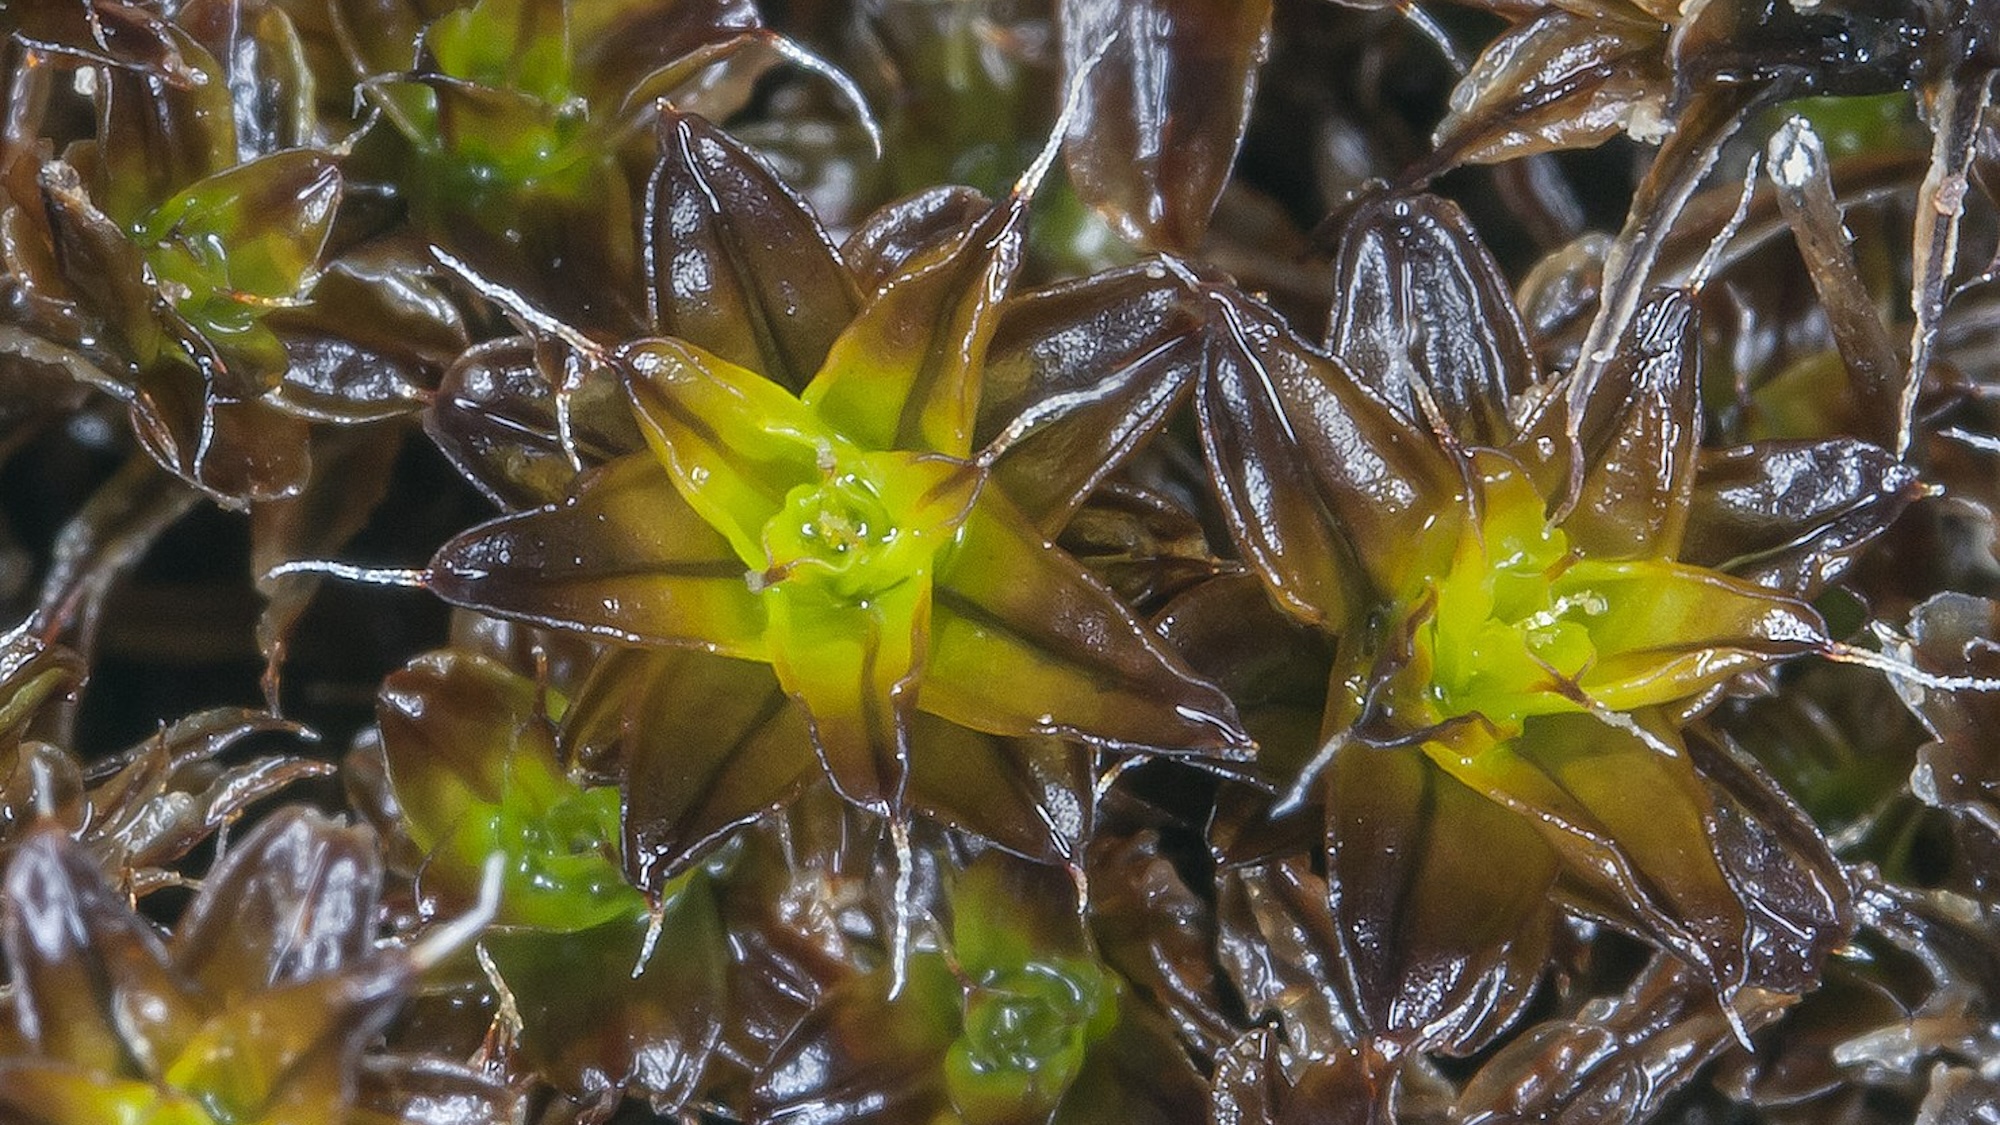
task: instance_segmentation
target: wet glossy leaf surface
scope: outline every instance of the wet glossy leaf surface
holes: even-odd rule
[[[1418,752],[1351,746],[1337,754],[1328,772],[1328,930],[1341,936],[1340,961],[1352,967],[1340,984],[1352,991],[1352,1003],[1367,1032],[1391,1042],[1461,1054],[1473,1052],[1520,1015],[1546,960],[1554,919],[1549,896],[1558,868],[1557,854],[1528,824],[1469,788]]]
[[[1678,554],[1687,519],[1700,434],[1695,396],[1700,383],[1695,335],[1699,326],[1685,296],[1669,293],[1650,298],[1640,309],[1614,363],[1605,370],[1577,421],[1579,474],[1574,507],[1563,526],[1581,548],[1596,555],[1645,557]]]
[[[558,757],[548,701],[534,683],[480,658],[443,653],[423,658],[385,682],[379,707],[390,779],[413,842],[427,854],[417,885],[422,907],[428,914],[467,906],[474,900],[489,855],[503,856],[499,923],[570,932],[632,917],[643,906],[639,895],[624,880],[619,858],[619,805],[617,792],[606,787],[583,788],[570,779]]]
[[[1103,211],[1125,238],[1148,248],[1184,252],[1198,248],[1246,127],[1258,68],[1266,54],[1272,11],[1270,0],[1222,0],[1213,4],[1186,0],[1149,0],[1123,5],[1091,0],[1067,0],[1060,6],[1065,70],[1070,82],[1079,84],[1084,98],[1065,140],[1065,158],[1082,199]]]
[[[1169,748],[1225,756],[1241,753],[1245,745],[1230,701],[1186,669],[1154,632],[1136,620],[1076,564],[1048,546],[1011,505],[996,500],[982,505],[967,523],[960,546],[939,578],[926,708],[971,727],[1007,734],[1064,733],[1114,745]],[[1040,711],[1023,709],[991,694],[969,690],[994,674],[1037,687],[1033,696],[1051,704]]]
[[[1449,506],[1459,487],[1453,468],[1416,421],[1401,416],[1338,361],[1315,351],[1288,331],[1269,311],[1225,290],[1207,290],[1203,301],[1217,331],[1211,370],[1196,392],[1206,454],[1233,537],[1278,601],[1307,621],[1339,627],[1370,582],[1380,588],[1399,587],[1413,560],[1408,557],[1413,543]]]
[[[1659,114],[1666,76],[1656,56],[1664,29],[1637,13],[1580,14],[1553,4],[1488,47],[1452,95],[1451,114],[1439,127],[1435,142],[1442,153],[1462,162],[1489,162],[1553,150],[1594,145],[1610,137],[1643,112]]]
[[[925,1125],[1468,1125],[1498,1121],[1971,1125],[1990,1111],[2000,991],[2000,808],[1995,799],[2000,290],[1992,0],[1912,5],[1639,0],[1021,2],[660,0],[17,0],[0,17],[0,1119],[43,1125],[611,1125],[868,1121]]]
[[[994,478],[1046,533],[1058,531],[1102,477],[1163,425],[1168,412],[1198,374],[1206,345],[1201,323],[1182,279],[1155,263],[1024,296],[1009,305],[998,327],[986,369],[976,445],[1000,443]]]
[[[745,655],[758,654],[764,612],[743,581],[744,569],[725,541],[673,492],[664,472],[650,456],[639,454],[620,459],[581,481],[572,496],[548,508],[495,521],[446,544],[432,564],[429,585],[441,597],[479,609],[617,639],[706,648]]]
[[[1456,207],[1430,196],[1376,201],[1357,209],[1342,236],[1327,347],[1409,418],[1419,419],[1470,444],[1501,445],[1512,435],[1512,401],[1537,375],[1515,307],[1497,267]]]
[[[746,150],[699,117],[667,114],[660,121],[662,155],[649,183],[649,274],[652,290],[653,332],[683,338],[727,360],[760,371],[796,393],[818,371],[840,330],[852,319],[860,303],[853,286],[816,218]]]
[[[1809,597],[1849,569],[1855,550],[1885,530],[1912,499],[1918,487],[1915,474],[1879,447],[1846,440],[1775,445],[1705,452],[1691,500],[1683,555],[1691,561],[1731,571],[1761,584]]]
[[[586,377],[568,393],[569,445],[565,448],[559,426],[557,384],[568,382],[570,370],[555,364],[528,338],[511,338],[482,343],[464,352],[449,368],[425,412],[425,429],[431,439],[474,485],[502,507],[519,510],[562,500],[578,475],[571,453],[586,466],[595,466],[642,447],[643,441],[613,380]]]
[[[827,422],[866,448],[923,450],[961,457],[969,455],[980,387],[978,371],[997,323],[997,305],[1018,270],[1026,201],[1014,197],[1001,202],[961,234],[912,256],[878,292],[835,342],[823,368],[800,394]]]
[[[609,1091],[629,1089],[666,1108],[689,1098],[721,1033],[719,1021],[727,1003],[723,974],[724,946],[708,884],[697,876],[665,890],[657,944],[647,956],[648,919],[642,914],[560,934],[533,930],[497,931],[483,940],[499,976],[509,989],[521,1018],[520,1049],[536,1070],[570,1096],[593,1102]]]

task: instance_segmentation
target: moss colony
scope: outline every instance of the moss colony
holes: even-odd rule
[[[2000,377],[2000,7],[1989,0],[139,0],[5,0],[0,235],[0,1125],[698,1125],[1348,1125],[1600,1122],[1974,1125],[2000,1111]]]

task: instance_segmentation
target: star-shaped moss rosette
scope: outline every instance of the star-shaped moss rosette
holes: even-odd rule
[[[1645,935],[1699,971],[1726,1000],[1747,986],[1793,995],[1811,988],[1823,958],[1852,928],[1846,881],[1809,824],[1753,769],[1682,742],[1679,724],[1737,677],[1831,647],[1817,613],[1789,592],[1677,560],[1695,525],[1713,535],[1711,510],[1696,507],[1699,435],[1694,314],[1686,296],[1666,291],[1647,300],[1598,379],[1584,387],[1539,381],[1497,273],[1455,211],[1431,202],[1390,200],[1363,209],[1348,232],[1341,271],[1356,282],[1335,301],[1330,344],[1356,366],[1330,365],[1318,386],[1339,399],[1382,399],[1415,424],[1430,452],[1402,454],[1448,465],[1459,482],[1426,519],[1382,540],[1323,523],[1358,560],[1361,618],[1346,618],[1320,734],[1331,902],[1362,1027],[1396,1042],[1470,1049],[1504,1026],[1543,959],[1551,898]],[[1466,328],[1407,328],[1434,318],[1396,316],[1403,302],[1482,310]],[[1910,495],[1897,486],[1876,507],[1878,531]],[[1422,857],[1416,878],[1393,874],[1382,854]],[[1366,936],[1394,917],[1404,940],[1377,944]],[[1281,384],[1273,404],[1284,417],[1300,417],[1290,388]],[[1771,861],[1748,864],[1745,825]],[[1457,987],[1423,991],[1449,965]],[[1381,437],[1361,432],[1359,448],[1376,449]],[[1540,405],[1518,424],[1523,400]]]
[[[23,72],[20,125],[44,130],[54,145],[10,145],[0,205],[8,231],[3,257],[20,300],[10,303],[9,324],[35,337],[23,360],[97,388],[128,404],[135,434],[155,461],[219,500],[235,505],[296,494],[309,471],[306,419],[352,422],[413,410],[424,369],[464,345],[458,315],[425,281],[404,276],[402,257],[349,231],[334,237],[346,184],[315,108],[297,31],[286,14],[260,1],[202,0],[177,7],[171,20],[123,8],[84,18],[38,0],[27,5],[31,23],[51,23],[41,63]],[[63,109],[71,82],[94,102],[94,116]],[[120,40],[115,53],[86,33],[93,27]]]
[[[1009,484],[1067,492],[1078,463],[1104,468],[1161,431],[1181,393],[1192,392],[1204,456],[1247,575],[1223,575],[1171,603],[1161,617],[1166,632],[1242,706],[1280,810],[1325,809],[1333,932],[1346,935],[1333,961],[1352,967],[1335,1002],[1393,1049],[1474,1050],[1517,1018],[1545,961],[1557,904],[1615,923],[1672,949],[1724,993],[1748,984],[1788,992],[1810,988],[1815,966],[1848,927],[1844,879],[1809,824],[1754,768],[1679,742],[1678,724],[1740,675],[1831,647],[1816,614],[1802,600],[1836,577],[1915,495],[1914,474],[1852,440],[1772,444],[1755,450],[1699,452],[1692,309],[1674,293],[1649,300],[1605,373],[1584,390],[1541,378],[1498,269],[1451,206],[1427,199],[1378,199],[1353,210],[1330,325],[1332,356],[1298,338],[1277,316],[1224,282],[1176,261],[1050,294],[1041,316],[1096,333],[1081,347],[1013,350],[996,367],[1017,400],[1042,403],[1007,430]],[[1263,863],[1314,845],[1319,819],[1271,815],[1274,800],[1247,787],[1224,786],[1212,834],[1227,863]],[[1777,868],[1744,866],[1747,830]],[[1783,466],[1830,466],[1850,471],[1803,481]]]
[[[1205,1110],[1200,1082],[1165,1020],[1149,1009],[1094,951],[1074,905],[1075,890],[1063,873],[990,852],[960,871],[946,895],[952,920],[944,949],[912,955],[900,991],[892,990],[887,969],[853,977],[826,991],[761,1070],[751,1094],[753,1121],[866,1119],[892,1125],[1019,1125],[1113,1121],[1196,1122]]]
[[[271,396],[288,368],[284,344],[265,322],[273,309],[297,303],[310,291],[341,186],[333,162],[321,153],[294,150],[218,170],[124,217],[101,210],[76,169],[59,159],[41,167],[32,198],[17,189],[10,213],[25,237],[12,243],[10,267],[38,281],[44,318],[24,326],[49,340],[40,360],[129,403],[135,432],[156,462],[221,500],[234,504],[295,493],[306,471],[304,422],[277,410]],[[9,182],[19,186],[28,174],[21,160]],[[91,328],[81,334],[63,327],[80,319]]]
[[[620,856],[620,793],[616,787],[573,776],[558,753],[556,721],[567,701],[487,657],[448,649],[421,657],[386,680],[379,701],[381,744],[396,817],[385,829],[407,839],[421,860],[414,873],[418,913],[429,921],[456,916],[476,900],[491,855],[501,857],[497,905],[479,944],[489,959],[492,987],[505,990],[494,1025],[509,1053],[565,1095],[590,1105],[628,1093],[649,1097],[662,1112],[674,1111],[693,1094],[726,1023],[726,953],[708,876],[699,869],[667,882],[649,898],[626,880]],[[448,970],[486,986],[478,970],[464,957]]]
[[[612,461],[560,505],[490,523],[445,546],[432,562],[427,583],[444,598],[470,607],[647,646],[687,648],[772,665],[786,693],[802,705],[822,767],[847,798],[882,813],[903,815],[920,713],[995,736],[1073,736],[1104,747],[1240,757],[1249,747],[1228,698],[1197,677],[1110,593],[1046,540],[987,479],[970,443],[985,349],[1018,259],[1026,196],[1018,192],[970,225],[919,245],[833,344],[822,367],[796,396],[761,375],[678,339],[642,340],[616,357],[652,455]],[[797,779],[790,762],[756,787],[775,795]]]
[[[648,181],[643,245],[648,283],[644,299],[653,333],[673,336],[797,392],[811,383],[862,304],[859,290],[878,291],[919,257],[944,253],[991,209],[991,202],[968,188],[934,189],[883,208],[836,251],[812,210],[753,153],[699,116],[659,110],[659,158]],[[655,888],[684,869],[737,825],[786,800],[818,772],[810,730],[768,663],[652,647],[611,651],[578,688],[561,736],[574,754],[612,756],[624,773],[627,868],[639,886]],[[470,480],[504,506],[520,509],[561,501],[577,487],[578,467],[606,466],[646,446],[623,387],[607,368],[580,378],[549,343],[517,338],[474,349],[449,373],[425,420],[432,437]],[[981,733],[918,711],[912,737],[928,750],[911,756],[910,805],[1031,858],[1071,863],[1089,824],[1094,777],[1090,750],[1051,735],[1014,737]],[[1033,507],[1074,505],[1060,484],[1024,495]],[[625,502],[607,490],[587,509]],[[1038,515],[1035,523],[1052,537],[1061,523]]]
[[[473,1072],[439,1060],[362,1062],[414,984],[419,963],[438,950],[376,950],[372,941],[382,871],[372,835],[337,825],[309,811],[291,809],[262,821],[210,872],[168,943],[100,876],[93,861],[56,826],[36,827],[9,853],[0,898],[0,940],[11,985],[7,1022],[0,1024],[0,1119],[56,1125],[97,1125],[110,1121],[184,1125],[310,1125],[402,1121],[399,1074],[420,1068],[425,1088],[459,1106],[469,1123],[512,1120],[513,1097]]]

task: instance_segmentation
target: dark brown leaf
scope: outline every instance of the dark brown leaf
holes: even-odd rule
[[[1223,514],[1246,559],[1280,604],[1306,622],[1341,628],[1372,591],[1385,594],[1402,590],[1416,565],[1426,532],[1441,512],[1450,512],[1462,487],[1461,476],[1429,434],[1359,382],[1344,364],[1310,348],[1267,309],[1232,291],[1208,284],[1201,289],[1212,329],[1208,372],[1198,385],[1197,402],[1205,453],[1222,501]]]
[[[979,191],[961,186],[943,186],[924,190],[886,204],[867,216],[841,246],[841,255],[863,296],[872,296],[908,267],[916,257],[950,243],[992,209],[992,201]]]
[[[1272,17],[1272,0],[1063,0],[1060,11],[1066,84],[1082,86],[1081,109],[1070,122],[1064,145],[1066,163],[1079,195],[1105,215],[1127,240],[1152,249],[1187,252],[1198,249],[1247,127],[1258,72],[1266,55]]]
[[[1520,1017],[1548,958],[1555,920],[1550,895],[1558,869],[1557,856],[1525,818],[1457,782],[1418,751],[1349,744],[1336,753],[1327,773],[1329,931],[1340,936],[1337,983],[1353,990],[1352,1004],[1369,1033],[1400,1046],[1463,1055],[1479,1050]]]
[[[1335,1055],[1362,1038],[1361,1017],[1350,1008],[1346,993],[1324,968],[1339,956],[1342,939],[1333,926],[1326,881],[1313,873],[1304,858],[1290,858],[1270,863],[1226,870],[1218,878],[1219,959],[1253,1019],[1277,1018],[1287,1046],[1300,1058],[1320,1058]]]
[[[394,465],[403,447],[404,430],[397,428],[387,433],[350,431],[318,435],[317,471],[297,496],[253,506],[251,519],[252,571],[261,576],[287,561],[333,558],[361,530],[390,490]],[[266,661],[264,684],[267,702],[276,709],[280,675],[289,645],[289,634],[319,588],[322,578],[307,573],[258,579],[266,601],[257,623],[258,646]]]
[[[95,864],[53,824],[33,832],[13,850],[6,869],[0,938],[15,991],[11,1012],[19,1033],[34,1052],[101,1074],[121,1073],[129,1057],[151,1076],[161,1072],[194,1032],[197,1018],[188,984],[170,970],[162,944],[107,883]]]
[[[227,507],[242,507],[248,502],[282,499],[301,490],[311,471],[309,428],[304,420],[283,412],[269,399],[230,400],[195,385],[191,371],[176,367],[143,374],[131,410],[133,428],[142,445],[160,464]]]
[[[1716,855],[1745,907],[1750,929],[1744,940],[1749,959],[1745,980],[1749,986],[1775,993],[1805,994],[1816,988],[1828,957],[1851,938],[1856,922],[1847,874],[1814,823],[1754,763],[1702,738],[1691,738],[1687,748],[1710,793],[1715,811]]]
[[[1466,1085],[1455,1108],[1454,1119],[1474,1125],[1533,1120],[1570,1124],[1647,1121],[1666,1098],[1691,1080],[1699,1068],[1735,1044],[1732,1028],[1708,987],[1669,959],[1656,959],[1624,995],[1592,1001],[1572,1020],[1550,1020],[1517,1037],[1482,1067]],[[1766,1024],[1783,1010],[1784,1001],[1747,993],[1731,1001],[1737,1017],[1752,1030]]]
[[[372,422],[418,410],[441,373],[467,349],[468,329],[458,308],[404,247],[372,244],[348,252],[326,264],[312,288],[311,301],[301,307],[273,309],[263,322],[283,338],[290,361],[278,394],[288,411],[314,420],[348,424]]]
[[[382,874],[381,860],[372,833],[336,824],[307,809],[291,807],[260,822],[204,879],[202,891],[177,926],[173,941],[175,966],[225,1006],[248,994],[301,982],[352,967],[373,950],[373,924]]]
[[[659,127],[660,156],[648,186],[646,254],[653,333],[682,338],[738,365],[760,372],[794,392],[802,390],[820,368],[835,340],[859,310],[861,298],[823,229],[804,202],[747,149],[701,118],[663,109]]]
[[[1048,536],[1059,532],[1092,489],[1159,429],[1203,366],[1207,338],[1200,315],[1183,277],[1157,263],[1148,263],[1052,287],[1011,301],[1005,308],[989,354],[975,445],[999,450],[993,477]]]
[[[1184,1041],[1205,1057],[1225,1050],[1237,1034],[1228,1017],[1213,950],[1218,934],[1211,907],[1192,890],[1163,851],[1159,835],[1149,830],[1118,839],[1101,833],[1091,842],[1088,871],[1091,900],[1091,933],[1106,964],[1117,970],[1138,999],[1169,1019]]]
[[[246,161],[261,155],[313,145],[317,141],[313,83],[302,40],[284,8],[267,0],[195,0],[175,12],[175,23],[190,34],[222,68],[232,110],[237,158]]]
[[[111,65],[158,77],[178,87],[200,81],[199,73],[181,55],[169,25],[157,15],[142,8],[100,0],[86,6],[59,0],[23,0],[12,6],[10,28],[32,49],[78,61]]]
[[[1700,441],[1698,318],[1686,294],[1669,290],[1651,297],[1639,310],[1617,351],[1581,404],[1570,403],[1578,412],[1574,504],[1562,526],[1574,545],[1596,558],[1676,557],[1687,521]]]
[[[1451,111],[1434,134],[1432,166],[1498,162],[1535,153],[1596,146],[1626,128],[1643,112],[1656,122],[1664,110],[1668,72],[1660,55],[1668,28],[1628,13],[1583,15],[1552,4],[1490,44],[1451,96]]]
[[[1856,264],[1851,236],[1845,229],[1828,167],[1828,155],[1818,135],[1802,117],[1792,117],[1772,136],[1768,148],[1768,173],[1776,185],[1778,203],[1789,224],[1851,380],[1851,390],[1857,418],[1873,425],[1857,435],[1891,447],[1899,441],[1898,418],[1904,373],[1894,342]]]
[[[1684,561],[1726,570],[1759,584],[1801,597],[1812,597],[1846,572],[1862,549],[1885,530],[1924,489],[1915,470],[1876,445],[1846,439],[1817,442],[1777,442],[1702,452],[1681,553]]]
[[[1216,558],[1199,515],[1162,494],[1114,479],[1096,489],[1063,528],[1057,544],[1102,580],[1126,602],[1142,612],[1154,611],[1175,595],[1201,581],[1237,569],[1235,564]]]
[[[752,1097],[752,1120],[763,1125],[808,1121],[818,1125],[931,1125],[951,1104],[944,1088],[943,1059],[960,1030],[960,985],[939,956],[919,955],[911,958],[902,995],[892,1003],[887,997],[888,974],[862,975],[834,988],[789,1035],[757,1077]]]
[[[1327,345],[1362,380],[1409,417],[1471,445],[1503,446],[1512,435],[1512,401],[1536,379],[1536,368],[1518,312],[1500,270],[1457,206],[1432,195],[1375,199],[1356,208],[1340,238]]]
[[[571,754],[588,754],[601,747],[613,747],[623,772],[625,869],[635,885],[653,894],[724,840],[730,830],[789,800],[817,775],[818,766],[803,714],[781,688],[768,665],[694,653],[614,649],[603,658],[578,693],[564,719],[563,741]]]
[[[618,381],[590,374],[573,381],[564,359],[523,336],[479,343],[467,351],[448,369],[423,418],[427,433],[466,478],[500,506],[517,510],[557,502],[572,488],[578,473],[562,443],[558,425],[557,385],[567,385],[572,441],[576,455],[588,469],[645,446]]]

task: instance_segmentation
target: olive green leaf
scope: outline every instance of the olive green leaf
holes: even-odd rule
[[[726,980],[727,952],[710,881],[698,871],[662,886],[651,917],[644,910],[584,927],[549,930],[501,927],[481,938],[520,1018],[519,1049],[538,1074],[572,1098],[591,1104],[626,1091],[647,1098],[664,1113],[677,1109],[696,1092],[731,1013]]]
[[[1596,893],[1589,901],[1604,902],[1707,977],[1719,993],[1730,997],[1743,985],[1747,966],[1745,907],[1715,857],[1711,801],[1685,752],[1655,714],[1632,716],[1630,728],[1609,726],[1594,716],[1569,714],[1531,719],[1520,735],[1493,752],[1426,742],[1427,756],[1463,784],[1528,820],[1563,860],[1565,873]]]
[[[692,647],[748,659],[763,658],[767,610],[744,583],[744,566],[723,536],[711,528],[672,488],[668,475],[651,456],[635,453],[582,478],[572,496],[546,508],[496,520],[443,546],[431,563],[428,587],[444,599],[535,623],[576,628],[600,637],[652,645]]]
[[[404,953],[374,951],[372,927],[380,870],[372,836],[294,809],[261,822],[207,877],[170,952],[104,881],[94,863],[52,826],[38,829],[9,856],[0,933],[16,994],[12,1020],[27,1053],[0,1061],[0,1116],[63,1125],[115,1120],[221,1123],[341,1122],[356,1093],[361,1052],[378,1038],[413,982],[413,965]]]
[[[928,710],[973,728],[1007,734],[1058,733],[1116,746],[1209,757],[1239,757],[1246,740],[1236,725],[1235,708],[1223,694],[1193,674],[1151,629],[1135,620],[1071,558],[1048,545],[1009,501],[990,492],[972,510],[955,551],[940,570],[933,611],[930,667],[922,703]],[[1008,692],[991,691],[989,679],[1004,676]],[[1170,708],[1158,702],[1169,698],[1183,701]]]
[[[283,342],[261,321],[265,309],[301,298],[312,288],[315,270],[331,230],[342,187],[337,167],[327,154],[311,150],[289,150],[240,164],[193,183],[151,210],[134,230],[153,281],[169,294],[175,308],[213,347],[221,366],[211,374],[221,392],[249,398],[275,387],[289,361]]]
[[[85,678],[86,666],[81,657],[67,649],[49,644],[37,638],[25,623],[0,636],[0,752],[17,747],[47,706],[73,694]]]
[[[573,932],[645,913],[644,897],[624,880],[619,850],[621,835],[619,793],[612,787],[582,788],[569,778],[558,756],[547,702],[535,684],[484,658],[450,651],[422,657],[384,682],[378,710],[389,773],[411,840],[427,854],[417,882],[424,910],[432,914],[474,901],[488,855],[504,856],[497,924]]]
[[[95,202],[116,224],[129,230],[143,221],[145,215],[176,192],[239,161],[230,93],[222,65],[186,31],[169,23],[161,28],[187,72],[186,82],[159,82],[147,73],[121,68],[104,71],[98,94],[99,135],[77,154]]]
[[[925,250],[906,262],[895,279],[878,291],[836,341],[822,369],[799,395],[825,422],[864,448],[924,450],[961,458],[969,456],[981,385],[979,373],[998,319],[998,306],[1019,268],[1027,201],[1016,194],[1003,200],[951,241]]]
[[[5,1080],[5,1091],[0,1093],[0,1114],[21,1125],[81,1125],[86,1122],[141,1121],[151,1125],[214,1125],[215,1119],[195,1098],[145,1082],[107,1078],[54,1064],[14,1062],[0,1065],[0,1074]]]

